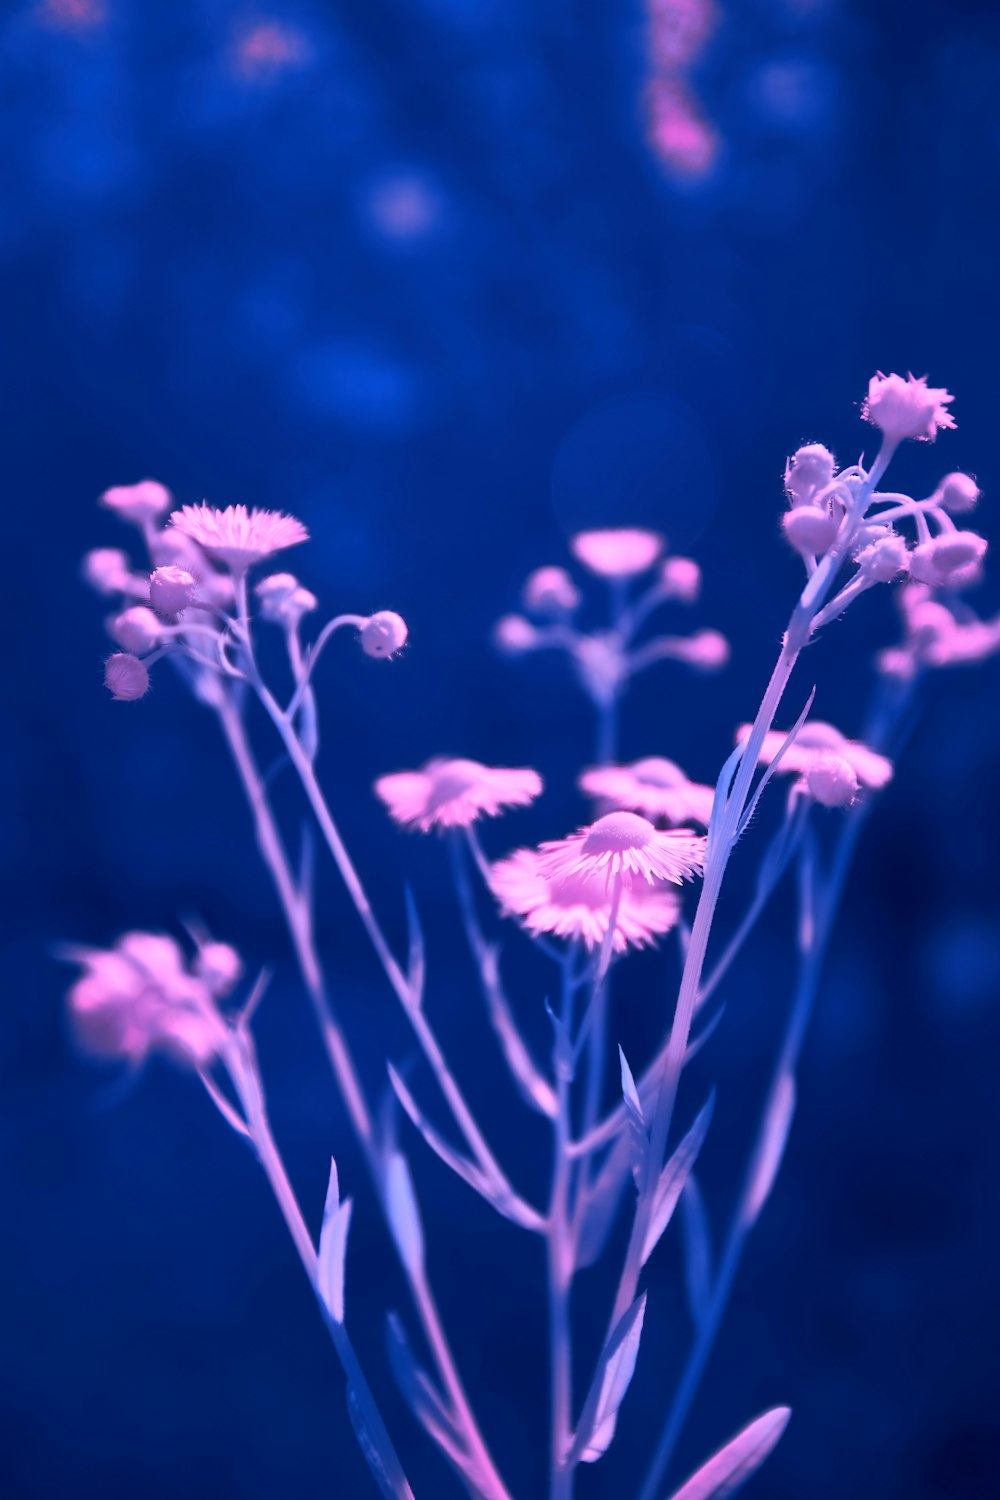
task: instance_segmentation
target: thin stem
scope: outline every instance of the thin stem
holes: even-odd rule
[[[223,1058],[244,1110],[247,1129],[322,1312],[348,1382],[348,1399],[360,1418],[359,1441],[382,1493],[392,1500],[413,1500],[413,1495],[359,1361],[343,1324],[336,1321],[324,1304],[319,1286],[317,1253],[269,1125],[263,1094],[246,1038],[235,1035]]]
[[[383,1214],[386,1210],[382,1172],[373,1122],[345,1037],[328,994],[314,940],[310,907],[297,886],[239,712],[231,695],[223,693],[217,712],[254,818],[259,849],[275,885],[302,978],[314,1010],[327,1055],[346,1106]],[[441,1318],[423,1268],[413,1271],[401,1261],[419,1319],[469,1453],[474,1456],[488,1486],[490,1500],[510,1500],[477,1424],[443,1328]]]
[[[550,1342],[551,1423],[550,1500],[571,1500],[573,1488],[573,1469],[565,1464],[571,1438],[572,1380],[572,1352],[569,1301],[575,1265],[575,1249],[570,1207],[572,1167],[567,1148],[570,1131],[570,1095],[573,1073],[572,1053],[569,1045],[573,1022],[573,1000],[575,988],[570,981],[570,955],[564,960],[560,1018],[562,1023],[552,1052],[557,1094],[557,1112],[554,1123],[552,1184],[547,1217],[547,1246]]]

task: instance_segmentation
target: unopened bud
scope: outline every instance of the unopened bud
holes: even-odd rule
[[[163,627],[161,622],[150,608],[138,604],[123,611],[109,622],[108,629],[113,640],[127,653],[141,655],[153,650],[159,642]]]
[[[128,558],[123,550],[110,548],[99,548],[88,551],[83,560],[82,568],[84,579],[98,592],[106,595],[128,592],[132,577]]]
[[[519,654],[533,649],[537,645],[538,633],[533,624],[522,616],[513,614],[502,617],[494,627],[494,641],[500,649],[511,654]]]
[[[808,504],[816,494],[832,481],[835,471],[835,461],[831,452],[822,444],[814,443],[801,446],[787,462],[785,476],[785,487],[792,506]]]
[[[940,481],[933,498],[941,508],[953,514],[961,514],[969,512],[975,508],[981,493],[974,480],[969,476],[959,471],[947,475]]]
[[[842,757],[833,753],[824,753],[809,765],[805,773],[805,780],[810,795],[818,802],[827,807],[844,807],[850,805],[856,797],[859,785],[857,775],[850,763]]]
[[[162,484],[151,480],[144,480],[134,485],[111,487],[100,496],[100,503],[117,514],[123,519],[140,525],[165,513],[172,504],[172,495]]]
[[[223,996],[232,990],[242,974],[243,966],[239,954],[230,945],[219,942],[205,942],[199,949],[194,965],[195,972],[215,996]]]
[[[151,575],[149,587],[150,603],[157,613],[168,618],[174,618],[192,604],[197,588],[197,581],[191,572],[178,565],[168,564],[157,568]]]
[[[917,546],[910,555],[910,572],[912,577],[933,586],[956,586],[975,581],[978,575],[978,567],[987,549],[986,539],[973,532],[958,531],[941,534]]]
[[[809,556],[825,554],[836,538],[839,528],[839,520],[828,510],[803,503],[787,512],[782,519],[783,530],[788,541],[800,555]]]
[[[365,653],[375,658],[386,658],[393,655],[401,649],[407,640],[408,629],[404,621],[397,613],[390,611],[380,611],[369,617],[361,628],[359,635],[361,646]]]
[[[116,701],[134,701],[144,697],[149,687],[149,672],[144,663],[131,653],[122,652],[111,655],[105,663],[104,682]]]
[[[547,566],[535,570],[527,579],[522,590],[522,597],[525,608],[541,614],[561,615],[572,612],[580,604],[580,594],[569,574],[561,567]]]
[[[689,558],[677,556],[668,558],[661,564],[660,575],[660,586],[663,593],[669,598],[685,604],[692,603],[697,599],[701,585],[701,570],[697,562]]]
[[[872,542],[857,554],[856,560],[861,571],[874,582],[889,582],[907,569],[909,549],[904,539],[897,535],[885,535]]]

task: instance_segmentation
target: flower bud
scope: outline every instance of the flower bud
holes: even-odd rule
[[[705,629],[675,643],[675,657],[698,669],[709,671],[716,670],[726,665],[730,657],[730,646],[725,636],[713,629]]]
[[[958,471],[947,475],[940,481],[933,498],[941,508],[953,514],[962,514],[972,511],[979,500],[981,492],[971,477]]]
[[[834,808],[849,806],[855,799],[859,786],[856,772],[847,760],[835,753],[824,753],[809,765],[805,773],[805,782],[810,795],[823,806]]]
[[[889,582],[907,569],[909,550],[903,537],[893,534],[889,534],[878,538],[870,543],[857,554],[856,561],[863,574],[874,582]]]
[[[123,519],[140,525],[165,513],[172,506],[172,496],[164,486],[153,480],[145,480],[130,486],[118,486],[107,489],[100,497],[100,503],[117,514]]]
[[[404,621],[397,613],[390,611],[380,611],[368,618],[360,630],[359,637],[363,651],[370,656],[378,658],[390,657],[400,650],[407,640],[408,629]]]
[[[987,549],[986,539],[968,530],[941,534],[918,545],[910,555],[910,571],[912,578],[935,587],[949,586],[954,587],[977,581],[980,563]]]
[[[109,633],[116,644],[122,647],[124,652],[140,655],[153,650],[159,642],[163,628],[161,622],[149,607],[138,605],[127,609],[111,619],[108,625]]]
[[[129,592],[132,579],[128,557],[123,550],[110,548],[99,548],[88,551],[83,560],[82,569],[84,578],[97,592],[107,595]]]
[[[668,598],[687,604],[692,603],[697,599],[701,585],[701,570],[697,562],[689,558],[677,556],[668,558],[661,564],[660,575],[660,587],[663,594]]]
[[[570,613],[579,605],[581,596],[569,574],[562,567],[548,566],[537,569],[528,576],[522,591],[522,600],[526,609],[542,614],[559,615]]]
[[[217,998],[230,992],[241,976],[243,967],[239,954],[228,944],[212,941],[201,944],[194,965],[195,972]]]
[[[517,654],[531,650],[537,645],[538,633],[530,621],[519,615],[511,614],[500,618],[494,629],[494,639],[497,646],[502,650],[512,654]]]
[[[193,574],[184,568],[173,564],[157,567],[151,575],[149,586],[150,605],[162,616],[173,619],[193,603],[197,587],[197,581]]]
[[[255,591],[260,603],[260,611],[263,618],[273,623],[296,624],[302,616],[318,607],[318,601],[312,593],[299,584],[294,575],[284,573],[267,576],[257,584]]]
[[[840,520],[828,510],[810,505],[800,505],[784,514],[782,525],[786,538],[795,550],[803,556],[824,554],[832,544],[838,533]]]
[[[809,504],[814,496],[832,481],[835,471],[835,461],[831,452],[822,444],[814,443],[801,446],[786,463],[785,486],[791,505],[796,506]]]
[[[133,654],[122,652],[111,655],[105,663],[104,682],[116,701],[134,701],[143,697],[149,689],[149,673],[147,667]]]

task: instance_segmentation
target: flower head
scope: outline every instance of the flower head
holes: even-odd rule
[[[171,938],[154,933],[135,932],[124,935],[112,950],[83,950],[75,955],[84,972],[67,996],[70,1018],[81,1046],[95,1055],[138,1062],[154,1050],[165,1050],[179,1060],[197,1066],[207,1062],[226,1040],[227,1028],[215,1005],[211,987],[201,975],[188,969],[180,948]]]
[[[586,530],[571,538],[570,548],[576,558],[593,573],[606,578],[624,579],[639,575],[651,568],[664,548],[665,540],[659,533],[637,528]]]
[[[359,632],[359,637],[362,649],[369,656],[383,659],[393,656],[403,648],[408,636],[408,628],[401,616],[392,611],[379,611],[366,619]]]
[[[620,875],[624,885],[631,885],[637,879],[653,884],[661,880],[679,884],[701,871],[706,839],[687,829],[661,831],[643,817],[628,811],[614,811],[564,839],[541,844],[539,852],[542,872],[547,876],[559,878],[600,873],[608,886]]]
[[[117,514],[123,519],[140,525],[156,519],[168,510],[172,502],[171,492],[161,484],[152,480],[143,480],[136,484],[109,488],[100,496],[100,503]]]
[[[714,787],[691,783],[678,765],[662,757],[646,757],[629,765],[596,767],[584,771],[578,779],[579,788],[588,795],[612,804],[620,809],[641,813],[649,819],[662,818],[673,824],[691,822],[707,827],[710,819],[714,796]]]
[[[861,742],[850,740],[831,724],[821,721],[807,721],[799,730],[794,740],[783,755],[778,769],[779,773],[798,773],[808,779],[810,773],[831,769],[831,757],[839,758],[852,771],[860,786],[875,789],[882,789],[892,779],[893,767],[890,761]],[[765,736],[759,756],[759,762],[768,766],[775,759],[788,737],[785,732],[772,730]],[[737,733],[737,743],[744,744],[750,733],[750,725],[743,725]],[[842,781],[845,773],[839,772]],[[816,785],[822,784],[821,776]]]
[[[392,818],[401,825],[427,832],[432,828],[466,827],[482,816],[497,816],[504,808],[528,805],[542,792],[542,782],[536,771],[528,768],[494,768],[470,760],[437,758],[428,762],[422,770],[390,774],[379,778],[374,785],[375,793],[385,804]]]
[[[598,871],[559,875],[544,871],[545,857],[537,850],[522,849],[491,867],[490,885],[505,914],[519,915],[530,933],[548,932],[564,938],[579,938],[589,950],[603,943],[611,918],[612,896],[605,873]],[[649,944],[676,925],[681,903],[673,891],[643,882],[621,889],[612,945],[616,952]]]
[[[895,442],[907,439],[934,441],[939,430],[955,427],[955,420],[946,408],[954,399],[945,388],[929,388],[926,377],[900,376],[896,374],[883,375],[880,371],[869,383],[868,394],[862,408],[863,417],[881,429],[887,438]]]
[[[203,503],[199,505],[186,505],[170,517],[172,526],[197,543],[210,555],[238,572],[285,548],[302,543],[308,539],[308,532],[305,526],[295,518],[276,511],[254,509],[250,511],[242,504],[219,509]]]

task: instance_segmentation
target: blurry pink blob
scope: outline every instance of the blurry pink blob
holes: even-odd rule
[[[801,727],[795,739],[782,756],[778,771],[805,774],[828,765],[830,755],[838,757],[847,763],[862,786],[880,790],[892,779],[893,767],[889,760],[860,742],[850,740],[831,724],[821,721],[809,721]],[[769,765],[776,757],[787,737],[786,732],[773,730],[766,735],[758,758],[762,764]],[[750,725],[744,725],[737,731],[737,744],[744,744],[750,734]]]
[[[533,933],[548,932],[564,938],[579,938],[589,950],[602,944],[609,926],[612,902],[608,881],[604,872],[578,872],[565,875],[546,873],[541,851],[524,849],[492,866],[490,885],[505,914],[522,916],[526,928]],[[612,943],[615,951],[648,945],[675,926],[681,905],[674,892],[644,883],[626,888],[621,894]]]
[[[590,797],[612,803],[620,809],[641,813],[651,819],[661,817],[673,824],[692,822],[708,827],[715,795],[713,786],[692,783],[678,765],[662,757],[646,757],[629,765],[598,767],[585,770],[578,779],[579,788]]]
[[[233,50],[234,70],[248,82],[266,82],[281,73],[303,65],[310,59],[310,47],[305,35],[299,28],[277,20],[260,21],[237,35]]]
[[[616,811],[599,818],[596,822],[561,840],[544,843],[539,847],[540,868],[546,877],[563,878],[601,872],[608,886],[618,877],[628,886],[637,878],[651,884],[661,880],[679,884],[701,871],[706,839],[686,829],[661,831],[646,819],[629,811]]]
[[[147,479],[131,485],[111,487],[100,496],[100,503],[123,519],[140,525],[153,520],[166,513],[172,503],[172,497],[169,490],[159,482]]]
[[[83,32],[100,28],[108,20],[108,9],[102,0],[40,0],[36,10],[36,16],[40,23],[58,30]]]
[[[576,559],[597,575],[608,578],[627,578],[639,575],[651,568],[664,548],[665,540],[659,533],[641,529],[601,529],[582,532],[571,538],[570,548]]]
[[[677,173],[693,177],[703,176],[711,170],[718,152],[718,139],[711,127],[701,118],[685,89],[671,81],[656,79],[649,86],[647,92],[648,141],[659,159]]]
[[[528,768],[494,768],[470,760],[438,758],[430,760],[421,771],[395,773],[381,777],[374,783],[374,790],[398,824],[428,832],[432,828],[467,827],[483,816],[496,816],[506,808],[527,805],[540,795],[543,785],[536,771]]]
[[[366,205],[367,216],[375,229],[385,238],[399,241],[414,241],[425,237],[438,225],[441,214],[441,200],[428,182],[416,173],[388,176],[374,184],[369,192]]]

